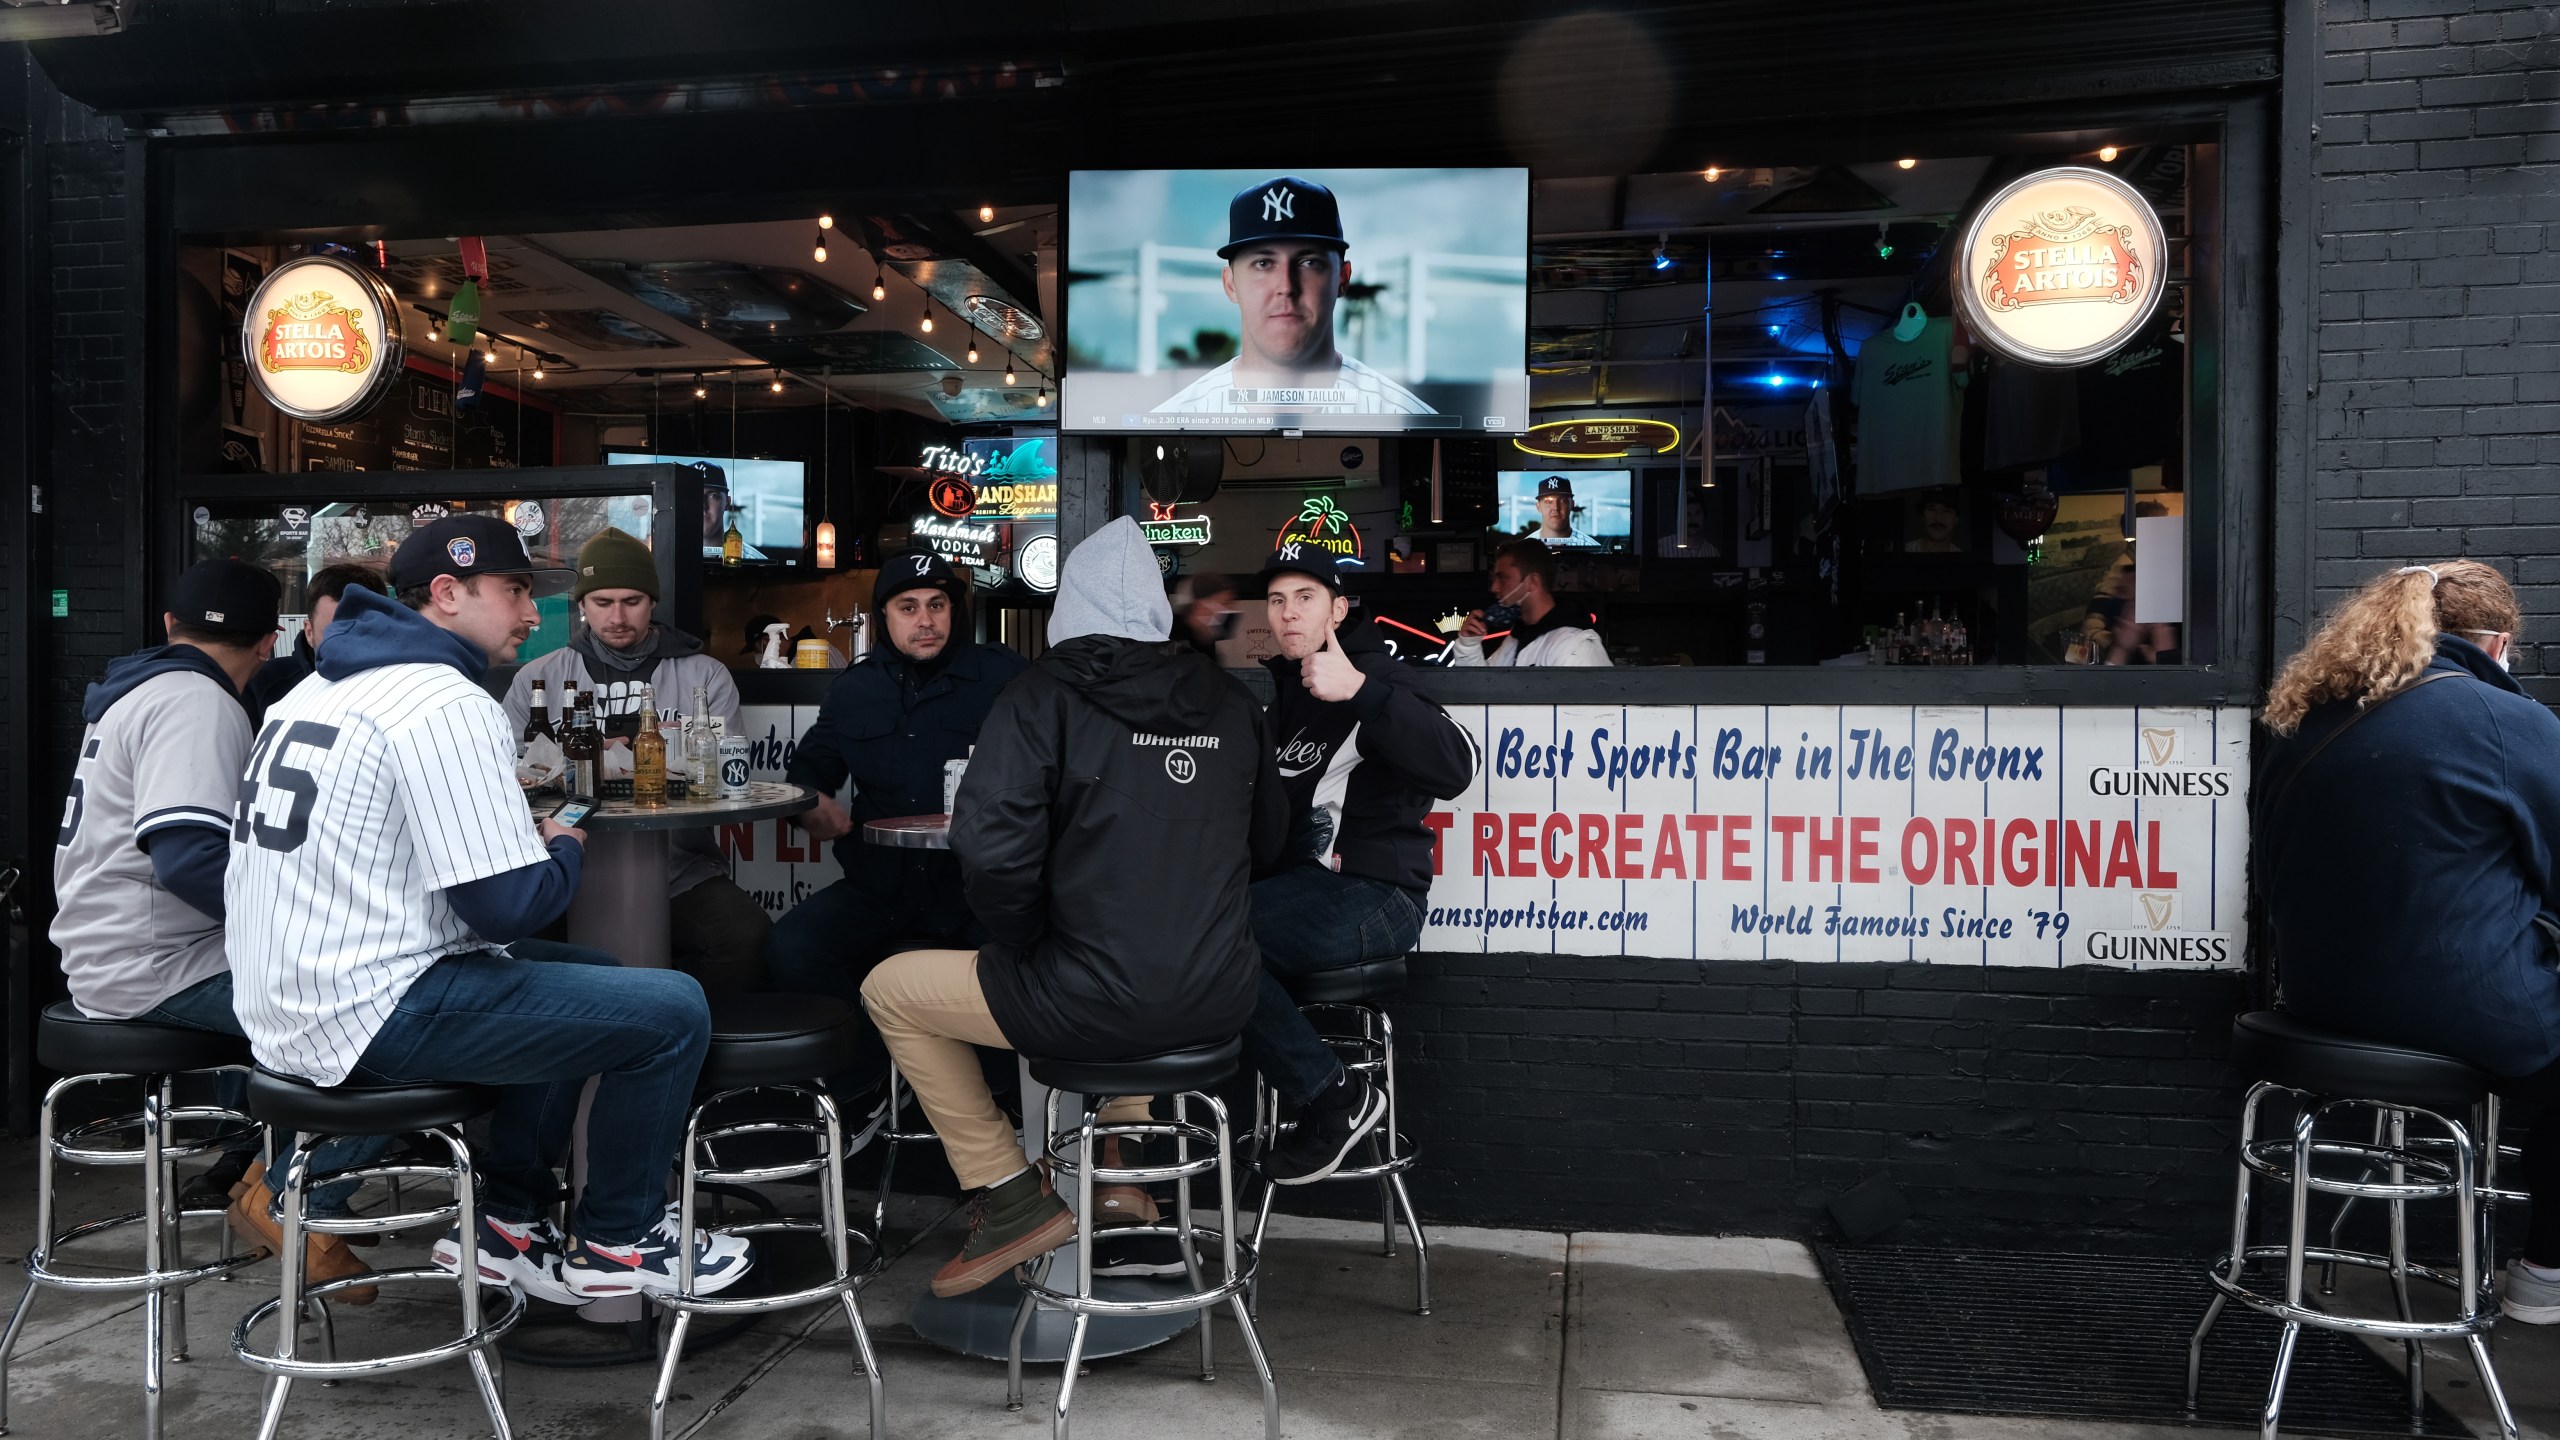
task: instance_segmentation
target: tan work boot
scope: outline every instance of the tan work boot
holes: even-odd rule
[[[263,1162],[252,1162],[235,1191],[227,1216],[233,1231],[269,1255],[280,1254],[283,1242],[281,1227],[272,1216],[273,1194],[264,1182]],[[305,1238],[304,1283],[313,1284],[369,1273],[369,1266],[352,1254],[343,1237],[306,1231]],[[334,1292],[327,1298],[353,1307],[371,1305],[379,1295],[377,1287],[363,1286]]]

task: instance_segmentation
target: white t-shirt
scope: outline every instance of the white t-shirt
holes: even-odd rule
[[[225,969],[224,926],[160,885],[143,843],[156,832],[190,825],[227,834],[251,735],[246,712],[226,684],[198,671],[177,671],[152,676],[119,699],[84,734],[56,842],[56,916],[49,933],[59,950],[71,998],[84,1015],[108,1019],[131,1019]]]
[[[1296,387],[1239,387],[1234,380],[1235,360],[1219,365],[1152,409],[1152,414],[1239,414],[1272,413],[1429,415],[1439,413],[1408,389],[1349,356],[1343,356],[1337,376],[1327,385]]]
[[[367,670],[339,682],[315,675],[273,706],[248,762],[225,889],[236,1010],[261,1064],[322,1084],[342,1083],[415,979],[443,956],[491,947],[458,919],[444,893],[450,887],[548,860],[514,774],[514,739],[499,703],[450,664],[407,663]]]

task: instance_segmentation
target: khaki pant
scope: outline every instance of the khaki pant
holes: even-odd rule
[[[1013,1048],[992,1016],[977,977],[975,951],[917,949],[892,956],[875,968],[862,984],[863,1001],[892,1058],[931,1121],[961,1186],[980,1190],[1004,1180],[1031,1163],[1015,1131],[993,1100],[972,1046]],[[1102,1111],[1102,1120],[1124,1123],[1144,1120],[1149,1110],[1144,1097],[1116,1100]],[[1045,1118],[1034,1114],[1026,1122],[1035,1133]]]

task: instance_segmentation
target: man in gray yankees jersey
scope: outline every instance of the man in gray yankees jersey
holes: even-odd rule
[[[1237,192],[1229,204],[1229,242],[1220,248],[1222,288],[1239,307],[1239,353],[1153,408],[1152,414],[1436,414],[1434,408],[1407,388],[1336,349],[1334,310],[1351,282],[1352,270],[1336,198],[1327,187],[1295,176],[1280,176]]]
[[[414,529],[388,567],[396,599],[349,590],[314,674],[272,708],[241,779],[226,892],[238,1011],[262,1065],[324,1085],[470,1081],[502,1089],[480,1165],[485,1200],[477,1236],[449,1231],[431,1253],[451,1269],[470,1247],[484,1276],[563,1303],[673,1288],[689,1251],[697,1289],[717,1291],[740,1279],[752,1262],[745,1240],[683,1232],[663,1192],[710,1032],[700,984],[675,970],[623,969],[602,953],[523,939],[564,912],[582,873],[582,832],[531,818],[514,776],[514,734],[482,682],[491,662],[509,660],[538,621],[532,591],[567,576],[536,571],[512,525],[494,516],[460,514]],[[546,1217],[584,1079],[597,1078],[588,1127],[588,1182],[564,1236]]]
[[[146,1020],[239,1035],[224,935],[224,886],[233,800],[252,735],[239,690],[273,652],[281,585],[272,573],[232,559],[211,559],[192,567],[174,583],[163,619],[169,643],[116,659],[85,693],[79,757],[55,842],[56,917],[51,928],[74,1005],[93,1018]],[[305,1259],[313,1278],[344,1278],[366,1270],[339,1237],[311,1235]],[[258,1147],[253,1141],[215,1163],[193,1203],[215,1202],[247,1173]],[[315,1157],[324,1169],[358,1165],[378,1156],[388,1142],[359,1137],[335,1142]],[[272,1246],[279,1239],[261,1211],[245,1204],[233,1206],[234,1226]],[[351,1184],[315,1191],[313,1206],[318,1213],[343,1213]],[[339,1292],[354,1304],[370,1303],[373,1290]]]

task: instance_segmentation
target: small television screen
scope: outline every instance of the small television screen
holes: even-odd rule
[[[612,466],[668,463],[714,467],[723,479],[744,542],[743,561],[757,564],[790,564],[799,562],[803,551],[806,500],[805,467],[802,461],[686,455],[612,452],[605,457]],[[703,559],[719,560],[725,526],[706,503]],[[705,491],[715,488],[706,475]]]
[[[1241,170],[1072,171],[1067,208],[1067,355],[1059,398],[1062,428],[1089,433],[1333,431],[1337,432],[1514,433],[1527,427],[1528,172],[1523,168],[1371,169],[1293,171]]]
[[[1627,551],[1632,540],[1631,471],[1559,470],[1498,471],[1497,480],[1497,527],[1507,534],[1544,539],[1551,547],[1603,551]]]

